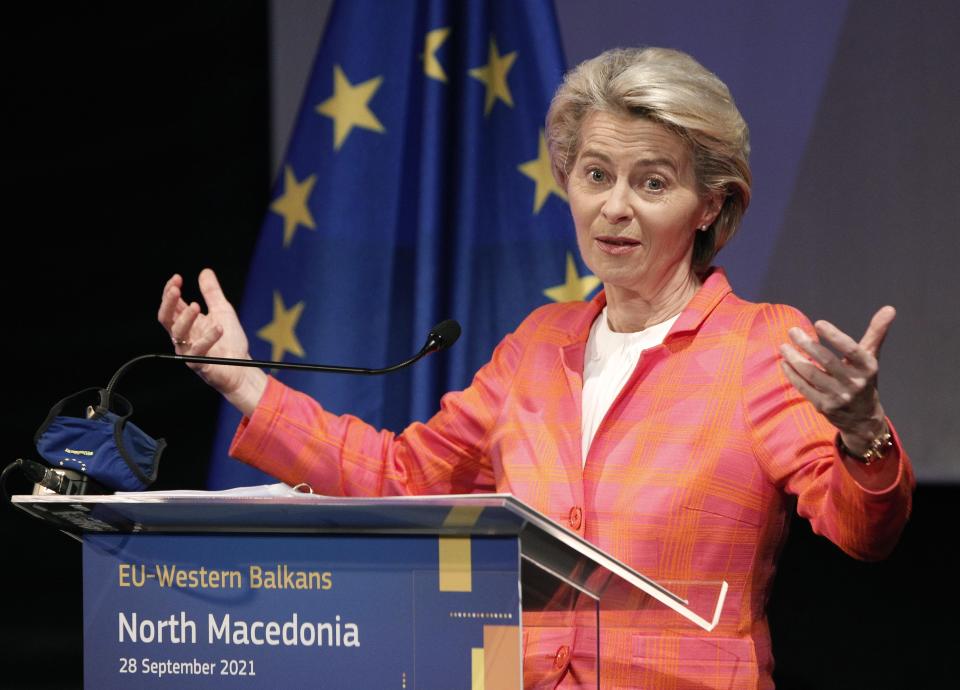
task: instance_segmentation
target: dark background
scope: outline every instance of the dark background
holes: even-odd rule
[[[19,457],[37,458],[32,436],[56,400],[88,386],[103,386],[121,363],[144,352],[167,351],[169,343],[154,317],[162,286],[174,270],[192,278],[206,265],[215,265],[227,295],[238,295],[268,199],[271,174],[270,159],[268,7],[265,2],[218,2],[183,5],[71,5],[3,16],[4,88],[3,162],[8,378],[3,465]],[[919,485],[913,515],[893,556],[876,565],[853,561],[797,519],[782,558],[770,607],[778,688],[936,688],[949,686],[948,665],[955,646],[957,546],[955,507],[960,491],[955,485]],[[5,600],[0,628],[3,688],[80,688],[82,681],[81,563],[79,543],[6,504],[0,507],[0,569]],[[168,442],[156,488],[202,488],[219,399],[183,367],[157,361],[140,365],[125,376],[121,391],[133,402],[137,425]],[[30,488],[17,477],[10,488],[22,492]]]

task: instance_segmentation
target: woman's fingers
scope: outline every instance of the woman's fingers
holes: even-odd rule
[[[896,316],[896,311],[894,307],[887,305],[877,311],[872,318],[870,323],[863,337],[860,342],[860,346],[869,352],[875,357],[879,358],[879,354],[890,327]]]
[[[167,282],[164,287],[160,305],[157,316],[158,320],[169,332],[178,313],[177,306],[180,301],[182,282],[182,278],[175,273]]]
[[[823,411],[836,409],[850,403],[851,397],[848,388],[830,373],[822,369],[809,359],[789,345],[784,344],[780,348],[784,369],[789,372],[788,378],[802,394],[814,403],[818,410]],[[797,384],[802,381],[802,386]]]
[[[802,350],[815,362],[839,382],[844,383],[849,381],[850,373],[845,365],[832,351],[825,347],[800,328],[794,327],[789,330],[788,334],[794,344]]]
[[[848,335],[829,322],[820,320],[816,323],[815,327],[819,336],[842,355],[845,363],[855,371],[856,375],[872,378],[876,373],[877,369],[877,359],[871,351],[865,348]]]
[[[194,302],[189,305],[179,313],[173,322],[169,332],[176,346],[188,349],[191,347],[191,332],[197,319],[200,314],[200,308],[198,304]]]
[[[782,371],[788,380],[805,398],[811,402],[818,411],[823,411],[823,394],[802,376],[797,371],[786,359],[780,361]]]
[[[877,417],[882,419],[882,410],[876,385],[878,368],[877,355],[895,315],[893,307],[883,307],[873,317],[864,337],[858,342],[831,323],[819,320],[814,326],[821,343],[800,328],[790,328],[789,335],[797,349],[787,344],[781,345],[781,367],[788,381],[842,432],[863,436],[863,428],[875,425]]]
[[[221,337],[223,333],[222,327],[209,321],[207,326],[191,344],[191,354],[205,356]]]
[[[204,268],[199,277],[199,285],[206,307],[206,314],[197,302],[186,303],[182,296],[183,278],[175,273],[165,284],[158,313],[158,319],[169,334],[174,344],[175,352],[182,355],[238,357],[249,357],[246,338],[235,311],[225,296],[214,272]],[[210,385],[228,398],[233,393],[243,387],[245,381],[257,376],[249,369],[202,363],[188,363],[189,367]],[[243,410],[252,412],[255,402]]]
[[[223,292],[215,273],[212,269],[206,268],[201,271],[198,280],[199,286],[208,310],[213,310],[230,305]]]

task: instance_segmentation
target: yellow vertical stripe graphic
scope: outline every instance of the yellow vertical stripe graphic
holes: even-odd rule
[[[439,537],[439,592],[472,592],[471,537]]]
[[[471,544],[469,536],[439,537],[439,591],[448,592],[472,592],[472,573]],[[470,527],[477,523],[483,507],[461,506],[451,508],[444,520],[443,527]]]
[[[457,506],[450,509],[443,523],[443,527],[471,527],[476,524],[484,508],[475,506]]]
[[[485,690],[485,673],[484,648],[471,648],[471,690]]]

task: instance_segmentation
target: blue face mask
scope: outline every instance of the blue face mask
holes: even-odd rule
[[[67,397],[57,403],[37,432],[34,439],[37,450],[47,463],[54,467],[78,471],[110,489],[122,491],[142,491],[156,480],[160,456],[167,443],[162,439],[154,439],[128,420],[134,410],[128,400],[114,393],[109,398],[115,411],[98,404],[99,389],[89,388]]]

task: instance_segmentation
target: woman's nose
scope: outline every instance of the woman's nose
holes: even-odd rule
[[[615,185],[610,188],[602,207],[601,212],[607,222],[613,225],[622,223],[632,219],[632,208],[630,202],[631,188],[622,181],[618,181]]]

